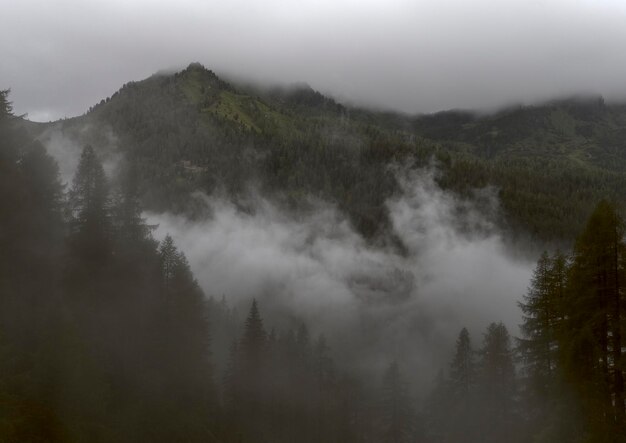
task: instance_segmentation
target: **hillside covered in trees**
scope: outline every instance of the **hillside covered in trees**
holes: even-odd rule
[[[566,246],[576,237],[597,201],[608,197],[623,205],[626,180],[625,134],[626,106],[606,104],[600,97],[585,97],[549,102],[542,105],[513,107],[488,115],[452,111],[418,117],[346,107],[304,85],[274,89],[231,85],[197,63],[176,74],[158,74],[138,82],[131,82],[81,116],[48,124],[27,124],[33,135],[45,144],[51,139],[81,146],[89,143],[103,156],[121,157],[136,164],[140,197],[145,208],[156,211],[166,210],[196,214],[202,209],[190,195],[199,189],[209,194],[225,193],[244,207],[250,187],[296,210],[306,209],[307,198],[313,197],[335,204],[348,215],[356,229],[368,238],[389,241],[386,199],[400,192],[389,164],[437,165],[440,186],[467,197],[476,189],[490,186],[497,191],[501,207],[497,222],[511,235],[536,242],[539,247],[547,242]]]
[[[487,116],[456,112],[414,117],[349,108],[306,87],[273,90],[231,85],[195,63],[182,72],[128,84],[81,117],[39,125],[13,115],[7,90],[0,93],[0,441],[39,442],[403,442],[618,442],[626,440],[623,348],[626,265],[622,190],[626,174],[623,136],[626,109],[595,99],[565,100],[538,106],[509,109]],[[535,248],[563,247],[540,256],[526,295],[518,301],[523,323],[519,334],[495,317],[478,339],[464,327],[449,348],[450,360],[423,395],[410,383],[418,377],[399,360],[384,361],[378,374],[359,371],[334,348],[346,338],[283,312],[264,315],[265,305],[251,293],[243,311],[225,296],[216,299],[202,291],[184,255],[169,235],[157,242],[143,210],[175,212],[191,219],[211,216],[196,192],[225,195],[243,212],[255,211],[248,199],[255,191],[294,213],[314,212],[316,200],[333,203],[367,242],[404,253],[405,246],[391,228],[388,201],[402,191],[392,165],[425,166],[435,161],[438,185],[458,196],[472,197],[476,189],[492,186],[502,206],[493,219],[511,239],[531,238]],[[48,150],[53,143],[79,146],[79,161],[66,186]],[[281,314],[290,321],[271,324]]]

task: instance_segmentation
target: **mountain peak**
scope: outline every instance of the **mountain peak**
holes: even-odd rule
[[[207,70],[200,62],[191,62],[186,69],[187,70],[198,70],[202,71]]]

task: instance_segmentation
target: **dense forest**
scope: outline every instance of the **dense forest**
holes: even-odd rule
[[[529,240],[540,250],[546,243],[565,248],[572,242],[599,200],[606,197],[624,205],[623,189],[626,184],[625,142],[626,106],[606,103],[599,97],[582,97],[550,102],[540,105],[508,108],[490,115],[453,111],[418,117],[346,107],[304,85],[271,89],[246,85],[234,86],[197,63],[176,74],[158,74],[138,82],[130,82],[82,116],[45,124],[26,124],[31,134],[46,144],[52,141],[80,146],[91,144],[103,159],[121,156],[136,163],[140,198],[145,209],[176,211],[196,216],[204,211],[192,192],[224,193],[244,207],[250,186],[291,208],[307,210],[308,195],[334,204],[349,217],[357,230],[372,241],[393,243],[385,203],[400,191],[388,164],[436,165],[440,172],[439,183],[443,188],[467,197],[478,188],[496,188],[502,209],[495,221],[508,231],[508,237]]]
[[[625,179],[620,138],[623,109],[599,101],[557,102],[539,108],[510,110],[488,117],[456,112],[417,118],[347,108],[309,89],[279,90],[236,89],[199,65],[192,65],[183,72],[129,84],[79,118],[38,126],[13,114],[7,90],[0,93],[0,442],[178,441],[183,442],[618,442],[626,440],[623,345],[626,272],[626,246],[619,191]],[[287,328],[268,323],[263,304],[251,293],[244,313],[225,298],[214,299],[203,292],[171,236],[155,241],[152,227],[142,216],[144,209],[173,211],[200,218],[207,209],[192,195],[195,190],[229,195],[244,212],[250,184],[291,210],[308,211],[309,196],[334,203],[369,241],[402,251],[403,246],[390,229],[385,202],[400,191],[390,164],[427,165],[434,161],[440,167],[440,186],[464,196],[486,185],[496,186],[503,207],[498,219],[512,238],[530,238],[534,245],[565,248],[541,255],[526,295],[518,303],[523,318],[519,338],[495,318],[477,342],[464,327],[450,346],[450,361],[433,381],[428,396],[417,395],[402,361],[387,361],[377,377],[353,371],[332,348],[340,338],[329,334],[312,335],[305,321]],[[72,179],[64,187],[58,166],[44,148],[60,130],[66,143],[80,143],[80,157]],[[122,155],[114,174],[106,174],[102,162]],[[230,342],[229,353],[215,352],[216,343]]]

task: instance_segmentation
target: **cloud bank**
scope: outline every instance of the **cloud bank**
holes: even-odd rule
[[[315,333],[324,332],[334,339],[333,346],[343,358],[364,371],[378,371],[391,359],[399,359],[415,374],[418,387],[430,381],[438,369],[447,366],[456,335],[464,325],[471,329],[477,345],[486,326],[491,321],[504,321],[515,335],[520,318],[516,302],[525,293],[533,264],[512,258],[507,252],[501,237],[487,216],[470,203],[443,191],[436,185],[433,171],[401,171],[397,172],[404,193],[387,203],[393,228],[407,248],[407,255],[372,246],[355,233],[345,218],[330,206],[320,203],[317,210],[306,215],[287,214],[269,201],[257,196],[254,211],[246,214],[220,198],[203,197],[214,215],[208,221],[193,221],[170,214],[147,214],[149,223],[159,223],[154,236],[162,239],[168,232],[186,255],[200,284],[208,295],[221,296],[246,310],[252,297],[259,299],[269,324],[276,324],[274,319],[287,318],[306,321]],[[496,204],[491,193],[485,191],[483,197],[489,208]]]
[[[512,334],[517,334],[520,315],[516,302],[526,291],[533,264],[513,255],[493,223],[498,213],[498,202],[493,189],[477,190],[470,201],[444,191],[436,183],[436,169],[415,170],[396,165],[393,170],[402,192],[386,202],[392,228],[405,247],[405,251],[373,245],[355,232],[346,217],[334,207],[324,202],[314,202],[314,211],[290,213],[263,196],[250,192],[245,211],[222,196],[196,195],[208,208],[212,216],[203,220],[191,220],[182,215],[146,213],[147,223],[159,225],[153,235],[162,240],[168,232],[187,257],[194,274],[206,294],[220,299],[224,295],[231,305],[246,313],[252,298],[258,298],[268,326],[280,329],[297,327],[305,321],[314,335],[326,333],[340,361],[369,375],[380,373],[390,360],[397,359],[409,368],[415,386],[427,388],[437,370],[447,367],[455,338],[462,327],[468,327],[478,347],[484,329],[491,321],[504,321]],[[115,136],[108,127],[57,124],[39,137],[60,166],[63,182],[70,183],[82,149],[76,140],[97,144],[108,176],[114,180],[120,157]]]
[[[308,82],[315,88],[351,102],[412,112],[431,112],[451,108],[489,109],[513,102],[532,102],[574,93],[600,93],[610,100],[625,97],[626,59],[624,55],[626,6],[619,0],[523,0],[489,1],[330,0],[289,2],[282,0],[231,0],[223,3],[208,0],[148,1],[61,1],[23,0],[4,8],[0,39],[3,61],[0,65],[0,88],[11,87],[17,113],[29,112],[31,118],[40,121],[81,114],[128,81],[142,79],[162,69],[181,68],[195,60],[218,72],[270,83]]]

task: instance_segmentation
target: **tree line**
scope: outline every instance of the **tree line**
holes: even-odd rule
[[[544,252],[538,260],[527,293],[519,303],[523,316],[519,337],[512,340],[503,324],[491,324],[485,334],[482,348],[474,352],[467,329],[461,331],[447,377],[440,376],[425,411],[429,421],[430,441],[443,442],[595,442],[626,442],[624,383],[623,333],[626,329],[625,297],[626,269],[626,243],[624,237],[624,221],[615,205],[607,201],[600,201],[576,241],[572,252],[568,254],[557,251],[552,254]]]
[[[537,411],[536,421],[540,428],[550,425],[549,431],[556,436],[565,433],[563,424],[573,417],[578,418],[577,431],[579,441],[624,441],[626,437],[624,386],[623,334],[626,329],[626,316],[624,303],[626,278],[626,244],[624,238],[624,221],[615,205],[606,200],[598,204],[578,238],[570,255],[544,253],[538,262],[529,291],[520,306],[524,314],[523,335],[519,343],[528,382],[528,395],[533,401]]]

